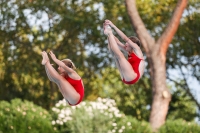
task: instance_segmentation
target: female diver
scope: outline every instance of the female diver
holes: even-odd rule
[[[84,86],[81,78],[77,73],[75,70],[76,68],[74,64],[70,59],[58,60],[52,51],[49,52],[50,55],[53,61],[59,66],[58,68],[58,72],[56,71],[50,63],[47,53],[44,50],[42,53],[43,60],[42,61],[42,65],[46,66],[45,67],[46,72],[49,79],[51,81],[57,84],[63,96],[66,100],[71,106],[79,104],[83,99],[84,95]]]
[[[137,82],[140,79],[144,72],[144,68],[145,66],[143,54],[140,48],[141,42],[140,44],[140,40],[136,37],[133,36],[129,37],[128,37],[120,30],[109,20],[105,20],[104,25],[103,23],[104,30],[104,34],[107,35],[108,43],[108,47],[110,51],[114,58],[116,65],[119,70],[122,81],[126,84],[133,84]],[[112,28],[116,31],[119,36],[126,42],[125,45],[118,40],[118,38],[113,35]],[[121,51],[122,50],[128,54],[128,59],[126,59],[124,55]]]

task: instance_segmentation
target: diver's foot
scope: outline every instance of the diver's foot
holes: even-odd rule
[[[41,64],[44,65],[49,61],[47,54],[44,50],[42,53],[42,56],[43,58]]]

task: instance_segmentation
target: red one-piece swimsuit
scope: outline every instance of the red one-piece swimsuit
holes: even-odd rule
[[[139,65],[142,59],[140,59],[136,54],[135,56],[135,52],[134,54],[133,52],[129,54],[128,57],[128,61],[131,65],[134,71],[137,75],[137,76],[134,80],[130,81],[125,81],[125,79],[121,80],[126,84],[133,84],[137,82],[139,80],[140,76],[139,69]]]
[[[71,78],[68,76],[69,77],[65,77],[65,78],[75,89],[80,95],[80,99],[79,100],[75,105],[76,105],[80,103],[83,99],[84,95],[84,86],[82,80],[83,79],[77,80],[75,80]],[[69,105],[74,106],[74,105],[71,105],[68,101]]]

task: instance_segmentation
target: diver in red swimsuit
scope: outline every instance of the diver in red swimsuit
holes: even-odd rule
[[[132,54],[128,55],[128,61],[131,65],[133,69],[137,75],[137,76],[134,80],[130,81],[125,81],[125,79],[123,79],[123,82],[127,84],[132,84],[136,83],[139,79],[140,77],[139,66],[142,59],[141,60],[138,56],[137,58],[137,54],[136,56],[135,53],[130,53]]]
[[[133,84],[137,82],[140,79],[144,72],[144,68],[145,66],[143,54],[140,48],[140,40],[136,37],[133,36],[129,37],[128,37],[120,30],[109,20],[105,20],[104,25],[104,34],[107,35],[108,39],[108,47],[110,51],[114,58],[116,65],[120,72],[120,74],[122,81],[126,84]],[[126,42],[125,45],[119,41],[117,37],[114,36],[111,28],[113,28],[122,39]],[[128,61],[125,57],[121,50],[128,54]]]
[[[46,72],[49,79],[51,81],[57,84],[63,96],[66,100],[71,106],[79,104],[83,99],[84,95],[84,86],[81,77],[77,74],[75,70],[76,68],[72,61],[70,59],[58,60],[52,51],[49,52],[50,55],[53,61],[59,66],[58,68],[58,72],[54,69],[50,63],[47,53],[44,50],[42,53],[43,60],[42,61],[42,65],[46,66],[45,67]]]

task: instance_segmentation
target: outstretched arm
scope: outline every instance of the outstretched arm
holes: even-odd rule
[[[114,29],[121,38],[126,42],[130,44],[133,49],[140,50],[139,46],[131,41],[122,31],[118,28],[109,20],[105,20],[105,24],[107,24],[111,26],[113,29],[114,27]]]
[[[108,25],[110,25],[117,33],[125,42],[128,42],[129,38],[117,27],[109,20],[105,20],[105,24]]]
[[[124,44],[120,42],[118,38],[114,36],[115,40],[117,44],[120,48],[122,50],[126,52],[127,52],[125,49],[125,45]]]
[[[58,65],[64,69],[67,73],[71,73],[74,72],[73,69],[72,69],[65,65],[66,64],[56,58],[55,54],[51,51],[49,53],[53,61]]]
[[[50,62],[47,54],[44,50],[42,53],[43,60],[42,58],[42,65],[46,66],[45,67],[45,70],[48,78],[50,79],[48,80],[55,82],[54,78],[50,75],[49,71],[46,64],[49,63],[50,65]]]
[[[108,36],[108,35],[112,33],[112,30],[110,26],[109,25],[109,24],[104,23],[103,26],[104,30],[104,34]],[[114,40],[115,40],[120,49],[126,52],[125,47],[125,45],[119,41],[119,40],[116,36],[112,35],[114,36]]]
[[[49,71],[47,67],[45,65],[45,70],[47,74],[47,76],[49,79],[49,80],[53,82],[54,81],[50,74],[49,75]]]

